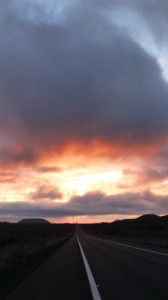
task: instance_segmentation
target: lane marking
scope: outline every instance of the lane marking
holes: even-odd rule
[[[81,252],[85,267],[89,282],[92,294],[94,300],[101,300],[101,296],[100,295],[97,287],[93,276],[90,268],[85,255],[79,240],[77,234],[76,235],[76,236],[79,246]]]
[[[99,238],[92,237],[88,236],[92,239],[95,239],[106,242],[107,243],[114,244],[122,246],[129,248],[130,248],[143,251],[146,252],[147,252],[160,255],[164,256],[168,256],[168,253],[164,253],[151,250],[138,247],[132,246],[129,245],[116,242],[114,242],[106,240]]]

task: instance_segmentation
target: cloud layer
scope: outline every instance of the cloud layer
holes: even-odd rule
[[[43,0],[9,0],[0,2],[0,169],[0,182],[3,186],[3,200],[0,205],[2,214],[10,214],[17,217],[23,215],[55,216],[121,214],[142,213],[148,211],[156,211],[163,207],[166,210],[168,169],[167,161],[168,155],[168,120],[167,116],[168,106],[168,84],[163,76],[163,68],[168,71],[167,61],[164,56],[167,51],[167,39],[168,5],[165,1],[133,0],[106,1],[82,0],[47,1]],[[74,196],[69,192],[69,204],[56,204],[54,200],[65,199],[60,186],[54,187],[54,176],[62,176],[65,170],[101,163],[101,168],[108,162],[112,166],[118,163],[122,172],[127,162],[127,175],[132,181],[119,182],[121,191],[116,195],[109,196],[105,191],[84,193],[80,196],[74,192]],[[16,194],[31,202],[6,203],[5,188],[9,183],[13,186],[9,188],[10,196]],[[135,37],[125,24],[134,29],[134,25],[140,34]],[[43,177],[48,179],[48,185],[40,184]],[[146,30],[151,39],[151,45],[146,38]],[[140,189],[144,194],[145,200],[141,198]],[[22,173],[26,174],[21,184]],[[117,10],[120,14],[113,16]],[[60,182],[67,180],[61,177]],[[157,55],[153,49],[157,47]],[[165,194],[161,193],[162,187]],[[148,194],[145,190],[151,190]]]
[[[43,203],[25,202],[0,204],[0,212],[1,219],[3,215],[16,219],[16,220],[22,217],[44,217],[54,219],[58,218],[85,216],[117,215],[123,215],[123,217],[129,215],[135,215],[139,214],[165,212],[168,208],[168,196],[158,196],[153,194],[149,192],[141,193],[127,193],[116,195],[111,195],[109,196],[101,192],[93,192],[87,194],[83,196],[77,196],[72,198],[70,202],[61,204],[55,203],[54,205],[50,203]]]
[[[147,143],[163,138],[167,135],[168,122],[167,117],[168,101],[167,103],[168,89],[161,75],[161,71],[155,60],[141,48],[128,36],[124,36],[120,30],[114,25],[110,25],[101,11],[100,6],[94,2],[88,7],[81,2],[72,6],[66,18],[60,19],[59,23],[55,22],[51,23],[40,19],[40,12],[41,2],[37,2],[35,6],[31,1],[28,8],[35,13],[36,21],[23,7],[29,3],[25,0],[22,5],[9,1],[8,5],[1,3],[3,15],[1,19],[1,47],[0,58],[1,62],[0,83],[1,107],[0,120],[2,135],[1,150],[1,162],[25,162],[30,163],[37,159],[40,153],[49,150],[59,151],[70,144],[91,143],[94,139],[109,144],[119,143],[123,142],[126,145],[130,143]]]

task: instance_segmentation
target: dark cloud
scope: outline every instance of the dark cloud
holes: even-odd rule
[[[140,180],[144,181],[145,182],[157,182],[165,180],[168,178],[168,169],[166,168],[159,168],[159,166],[154,168],[150,167],[147,167],[143,169],[143,170],[139,172],[139,176]]]
[[[23,149],[20,147],[0,147],[0,165],[1,167],[6,166],[12,166],[19,165],[32,164],[37,161],[37,156],[34,150],[29,150],[29,146],[23,148]]]
[[[29,198],[33,200],[40,200],[38,201],[45,200],[54,200],[61,199],[62,197],[62,195],[60,191],[55,187],[48,185],[41,185],[41,187],[40,185],[36,191],[29,194]]]
[[[140,183],[146,182],[147,184],[152,182],[153,183],[165,180],[168,178],[168,169],[166,165],[165,166],[157,164],[154,165],[154,162],[150,162],[148,165],[148,166],[141,168],[132,170],[128,169],[124,169],[123,174],[126,176],[131,176],[136,180]],[[124,186],[127,186],[127,184],[124,184]]]
[[[154,1],[146,0],[148,1],[142,0],[135,1],[131,0],[131,5],[135,8],[136,8],[138,14],[142,14],[141,15],[146,22],[155,37],[161,42],[161,41],[165,43],[166,41],[166,47],[167,45],[167,41],[168,35],[167,31],[168,21],[168,2],[164,0],[156,1],[158,0],[152,0]]]
[[[92,215],[118,214],[124,214],[135,213],[135,211],[137,211],[141,212],[147,208],[144,201],[140,201],[142,197],[138,194],[130,193],[126,194],[112,195],[109,196],[101,192],[90,192],[83,196],[79,196],[71,198],[71,205],[77,209],[75,210],[84,211],[85,211],[85,214]]]
[[[36,170],[37,172],[42,173],[57,173],[62,172],[62,168],[56,167],[40,166],[42,167],[37,167]]]
[[[17,163],[24,160],[28,163],[34,162],[37,153],[45,152],[45,149],[52,148],[56,151],[74,141],[87,143],[95,139],[108,143],[112,143],[121,140],[126,144],[136,142],[145,144],[167,134],[168,124],[167,114],[168,106],[168,91],[166,83],[162,79],[161,72],[155,60],[133,41],[128,35],[123,35],[114,25],[110,26],[101,10],[101,2],[91,2],[89,9],[82,1],[71,10],[64,20],[60,18],[60,22],[48,22],[46,18],[39,18],[38,5],[29,4],[36,17],[35,21],[26,10],[17,7],[16,2],[7,1],[4,5],[1,1],[1,26],[0,33],[1,43],[0,60],[1,64],[0,79],[0,124],[4,135],[22,146],[23,150],[16,151],[12,150],[10,145],[6,148],[1,150],[3,161],[11,160]]]
[[[143,193],[130,193],[115,195],[107,195],[103,193],[99,192],[95,192],[89,193],[83,196],[77,196],[72,198],[70,202],[66,203],[57,203],[53,204],[49,203],[48,204],[32,202],[30,203],[26,202],[4,203],[0,203],[0,217],[6,216],[6,218],[10,217],[14,218],[33,217],[60,218],[70,216],[87,216],[114,215],[118,214],[123,215],[130,215],[150,213],[159,213],[161,212],[166,213],[168,209],[168,195],[156,195],[147,191]]]

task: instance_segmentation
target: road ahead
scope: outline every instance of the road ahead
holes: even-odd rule
[[[99,285],[99,291],[102,299],[109,300],[120,300],[124,299],[135,300],[168,300],[168,254],[164,255],[151,252],[146,248],[138,246],[135,249],[135,245],[127,247],[123,244],[113,243],[114,242],[87,236],[81,232],[80,235],[81,243],[94,277],[96,284]]]
[[[86,235],[78,227],[77,232],[78,241],[75,235],[60,249],[49,259],[23,284],[18,288],[16,292],[7,299],[10,300],[59,300],[96,300],[100,299],[105,300],[168,300],[168,254],[159,252],[154,249],[121,243],[117,243]],[[88,263],[88,268],[86,272],[84,263]],[[83,262],[83,255],[84,255],[87,261]],[[79,246],[78,240],[80,241],[81,250]],[[91,280],[91,288],[89,282]]]

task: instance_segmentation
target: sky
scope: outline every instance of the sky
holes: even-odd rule
[[[168,30],[168,2],[163,0],[10,0],[0,0],[0,221],[6,220],[15,222],[23,218],[41,217],[54,222],[110,222],[117,219],[130,218],[149,213],[161,215],[168,214]]]

